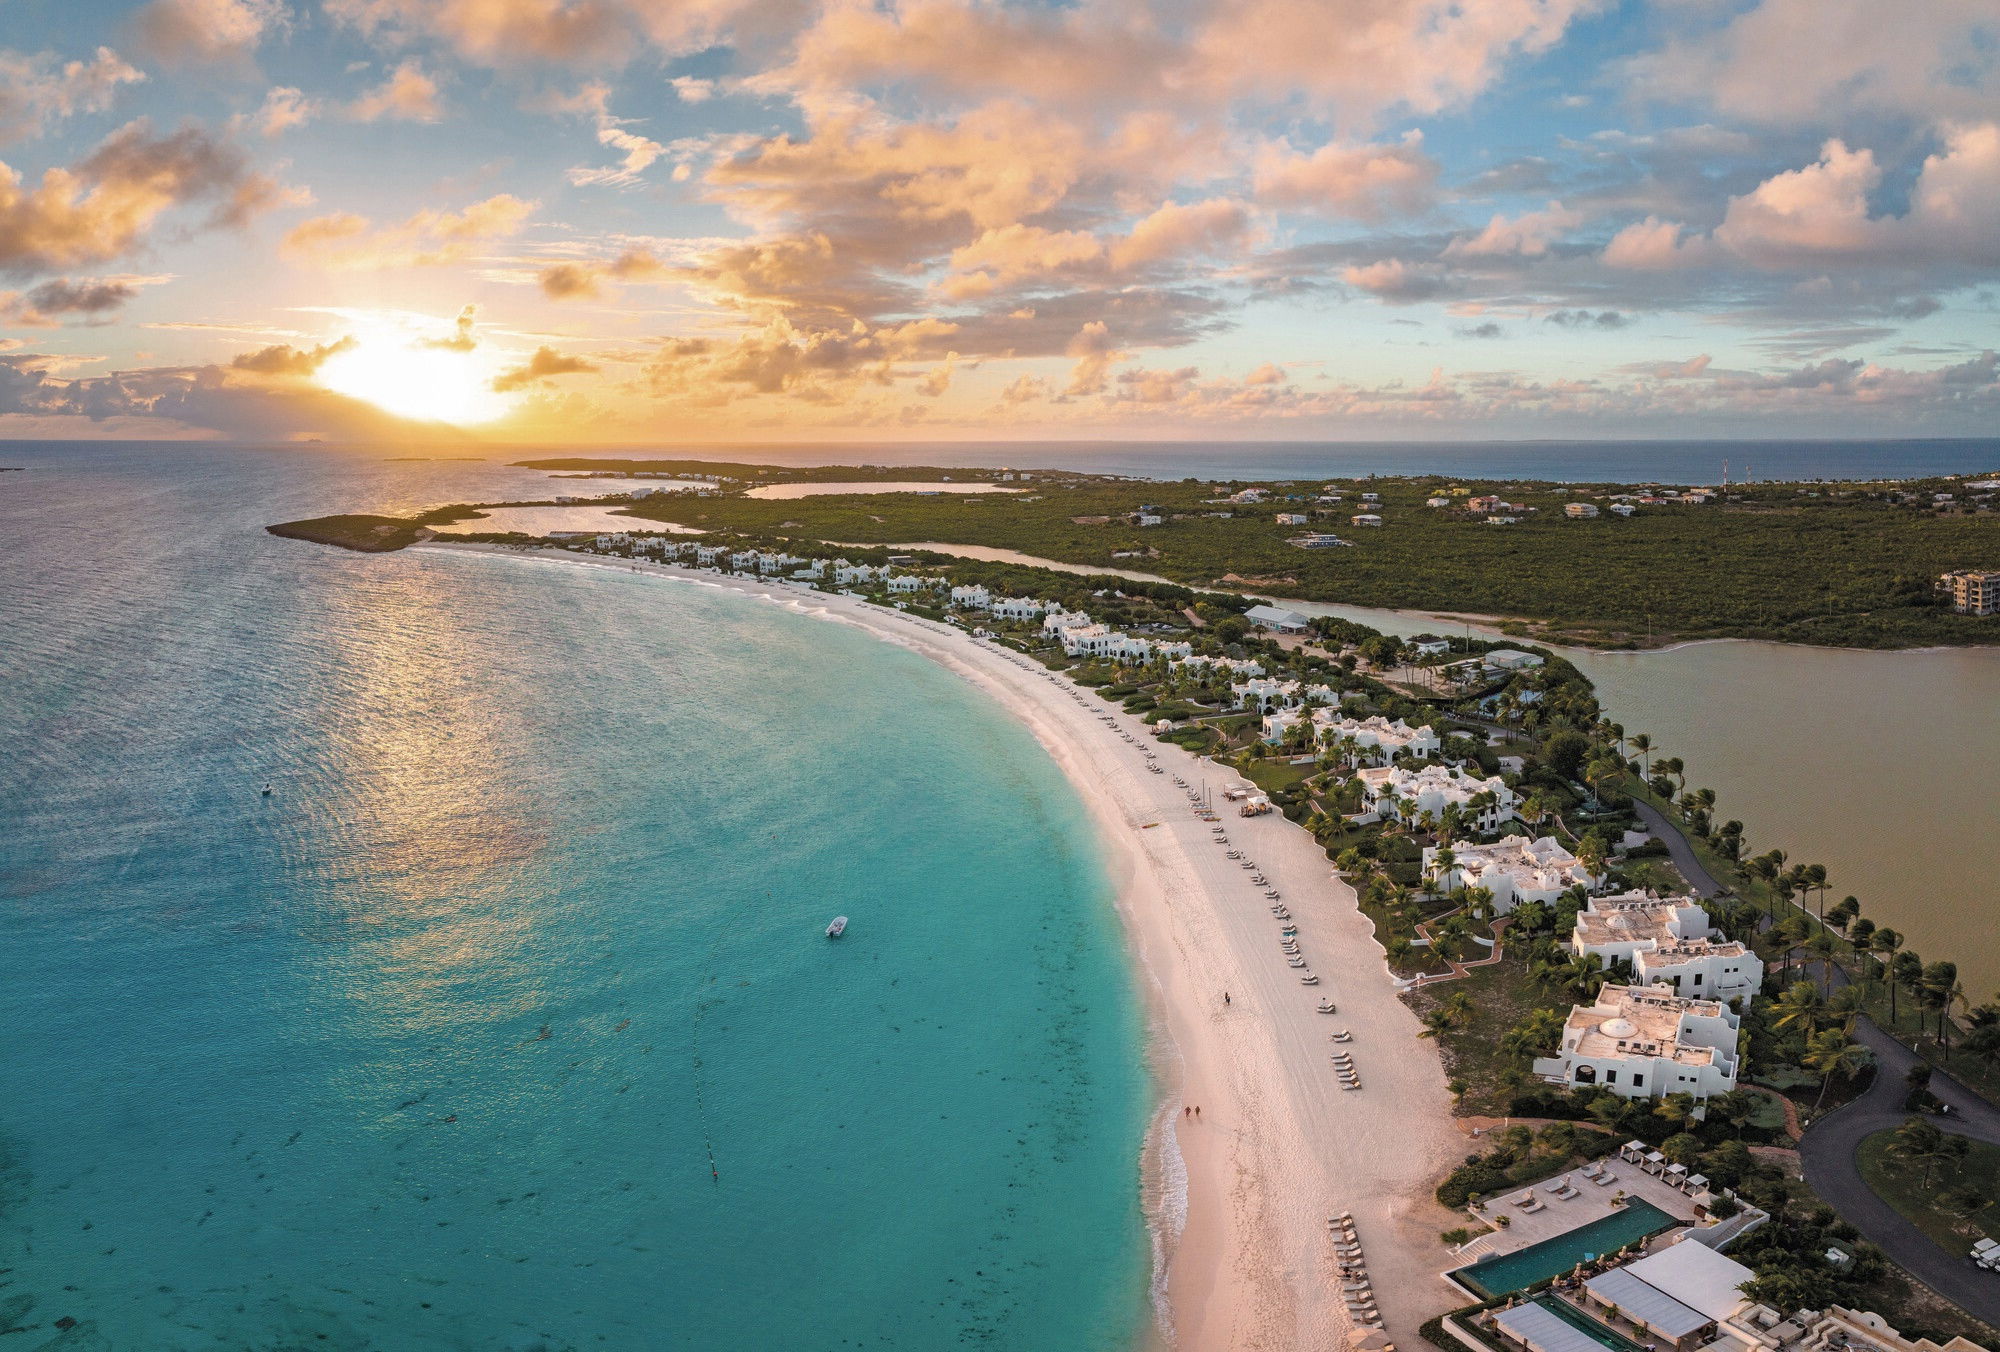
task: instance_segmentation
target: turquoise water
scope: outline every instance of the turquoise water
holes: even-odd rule
[[[945,672],[862,634],[694,586],[492,557],[345,554],[264,536],[265,522],[340,508],[388,509],[518,489],[537,477],[482,465],[380,464],[306,450],[9,447],[0,481],[0,1005],[8,1052],[0,1115],[0,1321],[23,1349],[1119,1348],[1143,1326],[1147,1253],[1136,1180],[1149,1091],[1140,1069],[1141,1028],[1104,876],[1069,787],[1025,732]],[[835,913],[854,922],[838,944],[820,934]]]
[[[1647,1202],[1630,1198],[1624,1209],[1557,1236],[1500,1257],[1455,1270],[1447,1275],[1485,1298],[1522,1291],[1575,1268],[1580,1262],[1607,1254],[1678,1223],[1669,1214]]]

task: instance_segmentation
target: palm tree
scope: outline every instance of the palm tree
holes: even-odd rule
[[[1822,1006],[1820,992],[1810,981],[1797,981],[1787,987],[1772,1007],[1772,1025],[1780,1029],[1803,1028],[1809,1035],[1816,1029]]]
[[[1924,1184],[1928,1188],[1934,1166],[1960,1158],[1966,1151],[1965,1139],[1949,1135],[1934,1124],[1922,1118],[1913,1116],[1897,1129],[1886,1148],[1891,1155],[1910,1164],[1921,1164],[1924,1169]]]
[[[1649,754],[1654,748],[1654,741],[1647,733],[1637,733],[1630,738],[1631,749],[1642,758],[1642,776],[1649,784],[1651,777],[1651,766]]]
[[[1895,1001],[1897,986],[1907,986],[1915,992],[1923,980],[1924,965],[1920,957],[1912,951],[1906,949],[1895,954],[1890,963],[1890,974],[1892,1001],[1892,1024],[1897,1018]]]
[[[1814,1112],[1819,1109],[1831,1079],[1836,1075],[1846,1076],[1857,1072],[1871,1061],[1872,1055],[1865,1045],[1851,1041],[1838,1029],[1827,1029],[1811,1035],[1801,1059],[1801,1064],[1821,1075],[1822,1083],[1814,1104]]]
[[[1475,1011],[1475,1004],[1470,994],[1460,988],[1446,996],[1435,1012],[1443,1018],[1447,1026],[1454,1027],[1461,1026],[1470,1021]]]
[[[1891,960],[1905,941],[1898,931],[1887,927],[1879,927],[1869,938],[1869,946],[1871,953],[1880,955],[1883,971],[1889,980],[1892,1003],[1892,1026],[1896,1019],[1896,984],[1891,965]]]
[[[1660,768],[1662,772],[1672,777],[1675,781],[1675,795],[1677,799],[1685,785],[1685,770],[1682,760],[1676,756],[1660,762]]]
[[[1823,991],[1831,995],[1831,975],[1834,964],[1834,959],[1840,948],[1839,941],[1829,932],[1822,930],[1807,940],[1806,948],[1821,965],[1821,978]]]
[[[1827,869],[1821,864],[1811,864],[1804,869],[1804,882],[1809,893],[1815,891],[1819,893],[1818,913],[1821,924],[1825,924],[1825,906],[1824,899],[1828,884]]]
[[[1940,961],[1925,965],[1917,992],[1920,1003],[1925,1009],[1937,1011],[1938,1017],[1938,1039],[1945,1055],[1949,1055],[1950,1008],[1965,995],[1958,978],[1958,969],[1954,962]]]

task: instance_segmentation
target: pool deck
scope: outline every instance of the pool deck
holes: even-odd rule
[[[1528,1189],[1515,1187],[1472,1209],[1474,1214],[1491,1226],[1503,1215],[1509,1218],[1507,1225],[1468,1243],[1454,1257],[1455,1268],[1489,1257],[1515,1252],[1611,1215],[1615,1210],[1611,1198],[1622,1192],[1629,1198],[1644,1200],[1682,1222],[1692,1224],[1696,1218],[1691,1198],[1638,1166],[1612,1156],[1605,1161],[1617,1180],[1606,1187],[1594,1184],[1574,1170],[1567,1173],[1580,1196],[1568,1199],[1557,1198],[1548,1191],[1566,1175],[1556,1174],[1531,1186],[1544,1207],[1533,1213],[1525,1212],[1509,1201]]]

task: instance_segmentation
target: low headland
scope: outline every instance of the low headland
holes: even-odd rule
[[[736,499],[710,492],[657,505],[703,537],[635,531],[560,541],[501,536],[426,545],[721,585],[871,630],[970,678],[1031,726],[1076,784],[1111,848],[1139,972],[1157,1013],[1167,1126],[1153,1147],[1152,1216],[1164,1243],[1162,1337],[1182,1348],[1357,1345],[1376,1323],[1396,1346],[1504,1347],[1480,1321],[1563,1278],[1491,1295],[1440,1274],[1520,1250],[1542,1221],[1514,1211],[1587,1164],[1637,1149],[1628,1168],[1700,1177],[1706,1189],[1665,1238],[1724,1232],[1753,1298],[1779,1311],[1876,1310],[1911,1336],[1993,1338],[1991,1329],[1914,1279],[1894,1253],[1825,1204],[1800,1174],[1795,1136],[1869,1084],[1871,1031],[1991,1095],[2000,1003],[1966,996],[1948,960],[1924,962],[1849,899],[1829,903],[1824,871],[1748,845],[1749,832],[1649,739],[1607,720],[1588,681],[1557,654],[1526,644],[1467,639],[1400,640],[1339,619],[1295,617],[1248,596],[939,556],[827,547],[794,535],[778,550],[702,516]],[[1715,952],[1755,955],[1757,980],[1729,1000],[1728,1078],[1669,1093],[1579,1079],[1567,1031],[1581,1013],[1634,986],[1635,959],[1582,952],[1580,915],[1604,896],[1698,904]],[[1535,849],[1538,893],[1461,863],[1522,850]],[[841,496],[764,504],[792,515]],[[1167,1183],[1185,1160],[1185,1213]],[[1329,1218],[1352,1215],[1353,1241]],[[1913,1110],[1937,1106],[1917,1087]]]
[[[643,520],[676,522],[766,547],[833,542],[881,548],[912,540],[1003,549],[1065,564],[1132,569],[1193,586],[1352,605],[1490,616],[1516,637],[1602,649],[1643,648],[1726,636],[1841,647],[1901,648],[2000,643],[1999,619],[1955,614],[1939,578],[1955,570],[2000,568],[2000,477],[1979,475],[1890,482],[1721,483],[1701,488],[1413,476],[1258,482],[1222,478],[1161,482],[1057,470],[761,465],[682,459],[554,458],[518,462],[634,495],[610,507]],[[1008,493],[868,493],[868,483],[912,478],[1010,488]],[[855,483],[858,491],[794,499],[750,495],[771,485]]]

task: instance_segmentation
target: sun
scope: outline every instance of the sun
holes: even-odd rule
[[[329,358],[318,372],[320,382],[333,391],[363,400],[402,418],[462,425],[488,422],[508,412],[512,401],[492,388],[493,371],[462,351],[383,339],[367,339]]]

